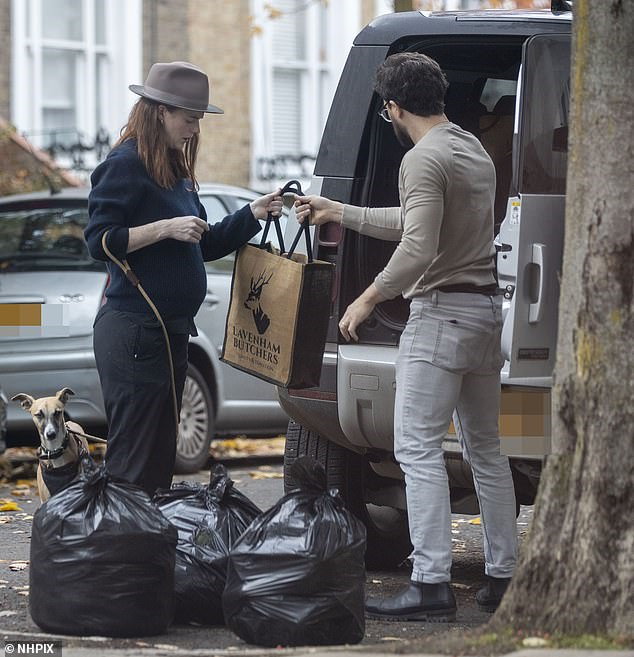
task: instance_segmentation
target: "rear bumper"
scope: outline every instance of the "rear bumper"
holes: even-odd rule
[[[340,345],[324,354],[321,388],[298,391],[280,389],[280,402],[286,413],[299,424],[353,451],[393,453],[393,421],[394,415],[396,346],[366,345]],[[550,448],[550,389],[510,385],[502,385],[500,428],[501,452],[513,459],[535,461],[541,461]],[[453,429],[449,430],[447,445],[457,446]],[[451,446],[448,451],[456,452]]]

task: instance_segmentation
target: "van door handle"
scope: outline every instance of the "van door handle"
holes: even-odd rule
[[[546,278],[544,266],[545,264],[545,255],[546,247],[544,244],[534,243],[532,246],[532,254],[531,263],[534,267],[539,280],[537,288],[537,297],[535,302],[529,304],[529,316],[528,321],[532,324],[540,322],[543,315],[543,305],[545,294],[545,286]]]
[[[335,248],[341,243],[343,235],[343,226],[334,222],[329,222],[319,226],[317,233],[317,241],[320,246]]]

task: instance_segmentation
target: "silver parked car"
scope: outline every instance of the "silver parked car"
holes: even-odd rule
[[[69,188],[55,194],[44,192],[0,198],[0,303],[5,321],[0,322],[0,383],[9,397],[19,392],[27,392],[35,397],[51,395],[64,386],[72,388],[76,394],[66,406],[69,417],[83,425],[103,430],[96,435],[105,435],[105,411],[92,346],[92,325],[95,314],[103,302],[108,277],[104,264],[90,258],[83,237],[83,230],[88,220],[87,202],[88,188]],[[219,361],[230,294],[233,259],[233,255],[207,264],[207,295],[195,319],[199,335],[190,341],[188,375],[185,385],[177,452],[177,473],[192,472],[202,467],[208,456],[210,440],[214,435],[240,433],[266,435],[285,431],[288,418],[279,405],[275,387],[230,367]],[[216,184],[202,184],[199,193],[210,223],[217,221],[260,195],[251,190]],[[8,429],[32,427],[30,417],[15,404],[8,405]],[[2,326],[15,311],[22,313],[18,326]],[[275,230],[270,230],[270,241],[275,242]]]

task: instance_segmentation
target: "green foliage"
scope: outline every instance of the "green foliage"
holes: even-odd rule
[[[467,656],[492,657],[528,649],[536,649],[615,650],[631,650],[634,646],[634,637],[611,637],[586,634],[577,636],[541,634],[513,628],[506,628],[499,631],[491,631],[486,625],[473,631],[462,634],[438,634],[416,643],[417,652]]]
[[[498,655],[522,649],[532,648],[590,650],[631,650],[634,646],[634,637],[612,637],[587,634],[579,635],[572,635],[528,633],[524,631],[508,628],[498,632],[485,631],[475,634],[470,640],[467,636],[461,654]]]
[[[551,646],[560,649],[566,648],[581,649],[604,650],[621,650],[632,649],[634,646],[634,637],[611,637],[592,635],[582,635],[578,636],[553,636],[550,641]]]

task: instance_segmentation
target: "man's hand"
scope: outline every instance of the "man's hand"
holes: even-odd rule
[[[351,338],[358,342],[357,327],[369,317],[377,303],[387,300],[379,292],[373,283],[354,301],[349,305],[339,323],[339,328],[346,341],[350,341]]]
[[[318,225],[330,222],[341,223],[343,214],[343,204],[321,196],[313,195],[308,196],[297,196],[295,202],[295,209],[298,222],[303,224],[307,218],[311,225]]]

